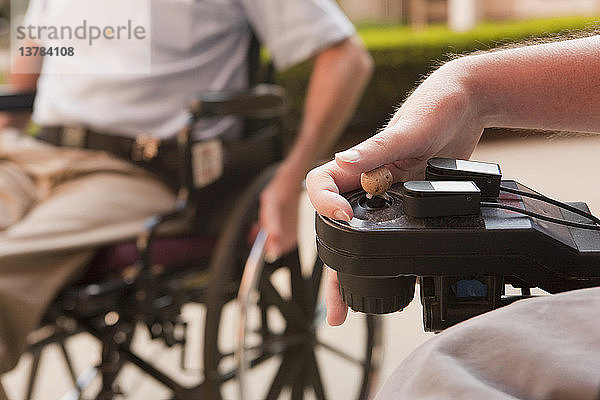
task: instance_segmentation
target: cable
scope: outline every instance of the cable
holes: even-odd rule
[[[504,209],[533,217],[550,222],[563,225],[584,229],[600,231],[600,225],[588,224],[581,223],[569,221],[552,217],[547,216],[517,207],[515,207],[499,203],[487,202],[481,202],[481,207],[496,208]]]
[[[532,193],[526,192],[516,189],[501,186],[499,190],[535,199],[551,204],[579,215],[589,219],[595,223],[600,225],[600,219],[596,217],[590,213],[578,209],[572,206],[537,193]]]

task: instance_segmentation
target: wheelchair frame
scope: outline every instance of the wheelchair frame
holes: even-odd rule
[[[57,342],[65,359],[74,387],[68,398],[81,398],[86,382],[85,377],[77,377],[65,344],[68,338],[81,332],[89,332],[102,343],[101,364],[96,368],[102,376],[101,388],[95,399],[111,399],[121,394],[115,382],[124,364],[129,362],[168,388],[174,399],[222,399],[221,388],[224,383],[236,378],[240,365],[224,370],[223,361],[234,357],[236,353],[219,348],[219,327],[224,307],[236,298],[240,280],[254,280],[259,293],[260,327],[254,334],[260,336],[260,344],[252,349],[257,355],[244,360],[251,369],[276,356],[283,360],[265,398],[276,399],[286,390],[291,391],[293,399],[303,398],[307,390],[320,400],[326,396],[314,349],[321,346],[360,368],[360,385],[357,399],[366,399],[373,387],[373,377],[378,369],[381,339],[378,319],[374,316],[365,316],[365,341],[361,358],[357,359],[319,341],[316,335],[317,301],[323,265],[318,258],[309,276],[303,276],[297,250],[273,264],[267,264],[259,276],[244,279],[242,268],[248,250],[245,230],[239,228],[252,223],[257,215],[259,194],[271,177],[276,167],[264,171],[248,187],[228,217],[210,260],[202,260],[194,265],[163,271],[151,261],[153,244],[164,226],[175,223],[189,226],[195,218],[193,172],[191,168],[193,127],[199,119],[223,115],[234,115],[246,118],[276,120],[279,124],[287,108],[284,91],[275,85],[259,85],[244,93],[206,93],[191,105],[189,123],[179,133],[178,144],[183,166],[180,170],[180,187],[175,208],[172,212],[150,218],[145,229],[135,242],[140,259],[115,279],[66,289],[51,307],[45,317],[47,335],[33,343],[30,349],[33,359],[25,399],[32,399],[38,369],[45,346]],[[147,326],[152,338],[161,340],[167,347],[185,346],[187,326],[180,316],[181,307],[188,302],[205,304],[207,311],[204,329],[204,381],[190,387],[180,383],[134,352],[131,345],[136,325],[140,322]],[[289,270],[292,299],[284,299],[269,278],[283,267]],[[274,332],[269,325],[269,311],[272,307],[278,309],[287,325],[283,332]],[[33,98],[32,94],[10,97],[10,111],[30,109]],[[238,344],[238,355],[245,347],[243,342]],[[166,283],[158,288],[156,283],[162,281]]]

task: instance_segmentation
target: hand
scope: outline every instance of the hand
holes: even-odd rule
[[[297,242],[298,216],[298,211],[300,195],[302,190],[302,179],[298,173],[294,168],[289,168],[284,165],[280,167],[272,180],[262,192],[260,196],[260,204],[259,221],[260,225],[269,234],[266,245],[266,261],[273,261],[293,249]]]
[[[477,105],[465,82],[465,71],[455,62],[451,62],[436,71],[420,85],[397,111],[386,127],[378,134],[348,150],[337,154],[335,159],[311,171],[307,177],[307,187],[310,200],[318,213],[339,220],[349,221],[353,215],[351,205],[339,194],[359,187],[360,174],[385,164],[394,176],[394,181],[399,181],[422,178],[427,159],[436,156],[443,156],[459,158],[468,158],[474,149],[483,131],[483,126],[477,115]],[[343,304],[337,288],[337,273],[328,273],[327,296],[328,301],[327,318],[331,325],[339,325],[344,322],[347,310]]]

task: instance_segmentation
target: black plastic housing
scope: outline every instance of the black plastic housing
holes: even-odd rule
[[[479,188],[471,181],[410,181],[403,184],[403,210],[406,215],[419,218],[453,216],[474,215],[479,214],[480,209],[481,193]]]
[[[513,301],[504,295],[504,283],[523,288],[525,294],[530,287],[538,287],[552,293],[600,285],[600,232],[564,226],[505,210],[494,208],[482,208],[479,215],[451,217],[417,218],[406,215],[403,208],[402,184],[395,184],[388,192],[390,199],[378,209],[364,209],[364,191],[356,191],[344,194],[354,209],[354,218],[349,222],[338,221],[317,215],[316,224],[318,254],[325,264],[338,271],[341,277],[340,287],[345,299],[352,298],[350,305],[354,310],[370,313],[386,312],[395,308],[376,306],[372,304],[392,304],[394,297],[403,299],[401,309],[415,291],[409,283],[417,277],[422,281],[421,292],[427,330],[437,331],[462,320]],[[585,218],[538,200],[503,192],[497,202],[555,217],[589,224]],[[464,299],[452,293],[451,286],[466,279],[476,279],[488,288],[485,296]],[[381,279],[398,278],[397,293],[381,291]],[[501,181],[504,186],[535,193],[530,189],[514,181]],[[358,292],[347,282],[356,276],[362,281]],[[568,203],[582,210],[589,211],[585,203]]]
[[[432,158],[428,160],[426,171],[426,180],[449,180],[451,181],[462,180],[472,181],[480,188],[482,197],[488,199],[498,197],[502,174],[498,164],[484,162],[465,160],[460,160],[445,158]]]
[[[400,311],[410,304],[414,296],[416,279],[411,276],[386,277],[380,278],[370,277],[364,278],[338,272],[338,278],[340,289],[340,293],[345,303],[354,310],[368,310],[369,313],[378,314],[382,314]]]

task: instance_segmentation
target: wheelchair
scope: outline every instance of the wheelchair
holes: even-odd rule
[[[306,245],[307,251],[295,250],[276,261],[267,263],[263,260],[264,233],[252,233],[257,219],[259,194],[276,170],[268,158],[242,169],[234,167],[224,172],[225,178],[210,185],[211,190],[196,190],[194,183],[192,130],[199,120],[224,115],[241,117],[259,127],[258,132],[247,137],[251,148],[257,150],[265,133],[274,128],[280,131],[286,109],[285,92],[275,85],[262,84],[242,93],[205,93],[190,105],[190,121],[179,133],[177,142],[180,164],[176,207],[172,212],[151,217],[135,242],[119,243],[100,249],[79,281],[63,290],[47,312],[42,325],[31,337],[31,366],[24,399],[43,398],[44,389],[38,386],[38,371],[44,354],[51,345],[57,346],[64,360],[72,386],[63,399],[109,399],[135,397],[137,388],[127,388],[122,376],[133,366],[161,387],[143,398],[201,399],[237,398],[346,398],[367,399],[372,390],[380,359],[381,331],[376,316],[354,315],[342,330],[325,329],[324,306],[321,300],[323,263],[318,259],[310,259],[314,244]],[[78,372],[67,342],[80,333],[86,333],[98,340],[100,354],[96,364]],[[140,335],[152,346],[179,353],[179,367],[167,371],[156,357],[145,355],[135,341]],[[32,107],[34,94],[4,95],[1,109],[15,111]],[[193,333],[186,318],[186,309],[203,323],[202,333]],[[226,215],[215,211],[215,204],[231,204]],[[345,350],[340,343],[344,335],[350,347]],[[194,357],[201,368],[188,366]],[[225,193],[222,186],[232,186],[236,189]],[[228,177],[240,184],[231,185]],[[198,230],[199,225],[212,228]]]

